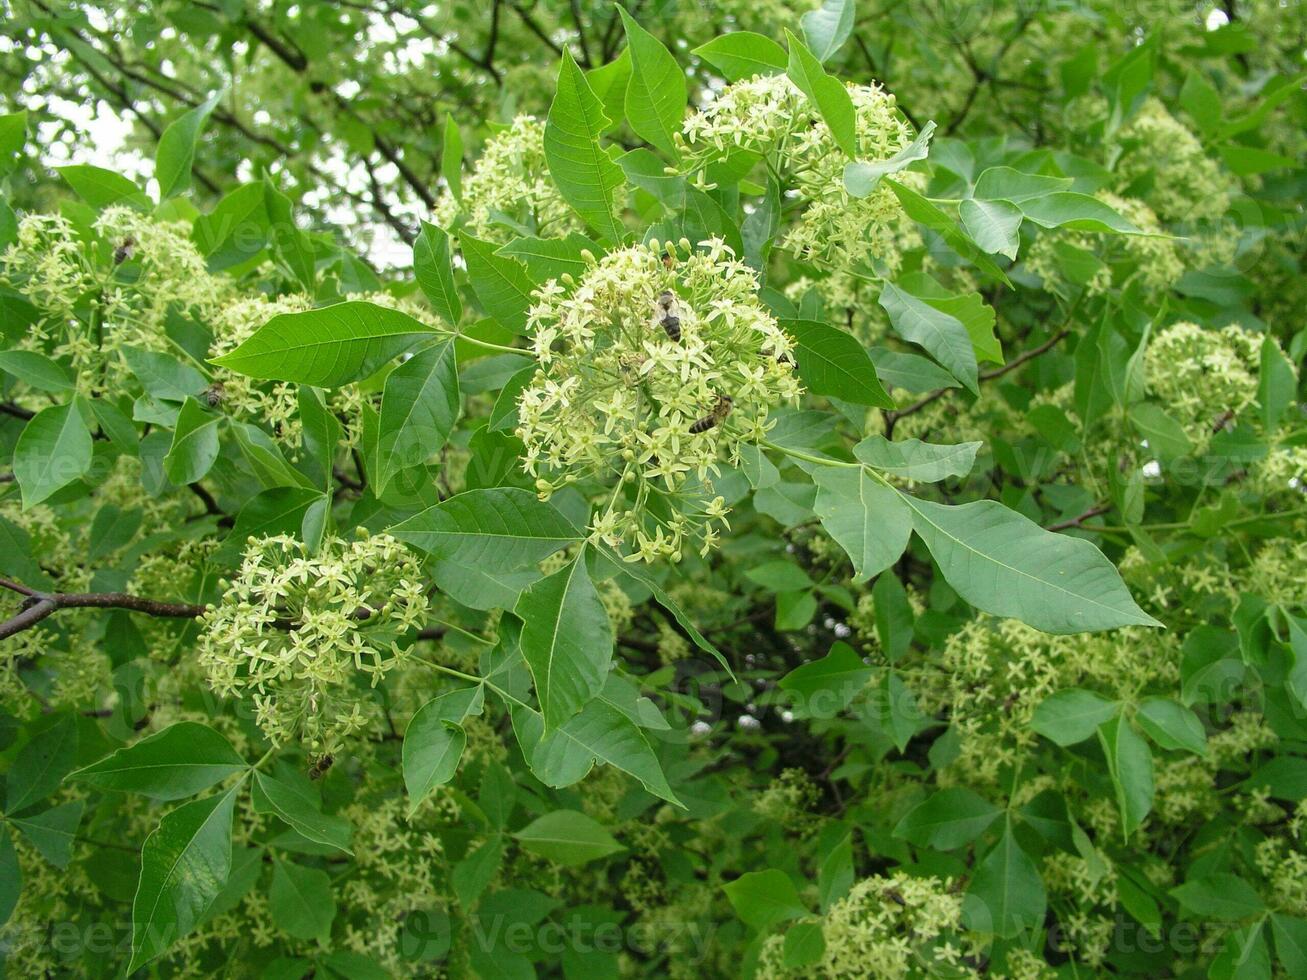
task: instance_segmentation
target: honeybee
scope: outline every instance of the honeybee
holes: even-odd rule
[[[330,769],[334,762],[334,757],[330,754],[325,754],[313,762],[309,770],[308,775],[311,780],[319,780]]]
[[[225,393],[225,389],[222,381],[216,381],[206,389],[202,396],[205,402],[209,407],[214,408],[221,404]]]
[[[677,263],[677,259],[675,254],[669,250],[662,257],[662,262],[665,268],[669,270],[674,269]]]
[[[113,254],[113,262],[115,266],[120,265],[131,258],[133,256],[136,243],[132,236],[126,236],[116,247]]]
[[[669,289],[660,294],[656,303],[654,319],[672,341],[679,342],[681,338],[681,323],[675,295]]]
[[[698,434],[709,430],[722,423],[730,414],[733,404],[733,399],[726,395],[720,395],[709,413],[692,424],[688,431],[692,434]]]

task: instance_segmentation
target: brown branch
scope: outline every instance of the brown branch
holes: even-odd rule
[[[203,615],[208,607],[200,604],[166,601],[120,592],[92,593],[45,593],[10,579],[0,577],[0,588],[7,589],[25,597],[19,613],[0,624],[0,640],[32,627],[58,610],[84,608],[107,609],[119,609],[160,618],[194,619]],[[416,633],[416,639],[439,639],[445,634],[445,627],[438,626],[424,628]],[[276,619],[271,625],[278,629],[292,631],[298,629],[300,624],[292,619]],[[368,620],[376,611],[363,605],[354,611],[354,618],[361,622]]]
[[[540,40],[558,56],[562,56],[562,48],[543,30],[531,14],[515,2],[511,7],[526,27]]]
[[[18,419],[26,421],[32,419],[35,413],[9,402],[0,403],[0,414],[6,414]]]
[[[982,372],[978,376],[980,381],[989,381],[1003,376],[1052,349],[1071,333],[1070,327],[1064,327],[1046,341],[1014,358],[1009,362],[997,368]],[[892,435],[893,426],[899,419],[918,412],[950,392],[952,388],[939,388],[904,408],[885,412],[887,435]]]
[[[1082,526],[1084,521],[1103,514],[1111,509],[1112,504],[1096,504],[1078,516],[1051,524],[1043,528],[1048,531],[1059,531]]]
[[[42,593],[20,583],[0,577],[0,586],[26,597],[20,612],[0,625],[0,640],[32,627],[58,610],[73,608],[123,609],[166,618],[194,618],[204,613],[205,607],[201,605],[161,601],[119,592],[109,593]]]

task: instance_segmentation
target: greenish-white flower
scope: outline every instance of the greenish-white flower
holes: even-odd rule
[[[339,740],[367,723],[371,706],[365,689],[376,684],[404,658],[403,638],[422,623],[428,603],[417,562],[399,541],[387,535],[362,536],[352,541],[328,537],[315,553],[297,539],[283,535],[249,540],[237,578],[226,586],[221,602],[205,611],[198,655],[210,687],[221,696],[252,699],[260,729],[276,744],[300,741],[315,752],[333,747]]]
[[[712,545],[728,511],[710,484],[721,458],[737,462],[741,445],[761,440],[771,425],[768,412],[776,404],[797,399],[801,389],[794,375],[790,339],[757,297],[757,275],[714,238],[700,251],[664,249],[654,242],[621,249],[593,262],[577,283],[548,282],[537,291],[528,322],[540,368],[519,397],[519,434],[526,446],[525,463],[543,497],[574,482],[604,495],[591,524],[596,539],[633,548],[633,559],[677,558],[691,537],[704,551]]]

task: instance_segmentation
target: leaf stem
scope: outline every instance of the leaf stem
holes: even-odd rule
[[[466,334],[450,333],[450,337],[457,341],[462,341],[487,350],[524,356],[531,356],[531,352],[526,349],[493,343],[476,338]]]

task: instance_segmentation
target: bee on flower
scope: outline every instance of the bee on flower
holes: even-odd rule
[[[539,364],[535,377],[519,396],[519,435],[526,447],[524,462],[542,497],[575,484],[597,501],[591,524],[592,539],[628,550],[629,560],[679,559],[685,546],[711,547],[728,510],[711,485],[721,461],[738,462],[740,445],[761,440],[772,424],[768,416],[774,405],[797,400],[801,390],[790,355],[791,341],[757,297],[757,275],[716,238],[697,251],[682,240],[676,262],[663,261],[679,247],[651,242],[616,251],[594,261],[570,288],[554,280],[537,291],[528,322]],[[654,310],[676,317],[675,331],[650,323]]]

